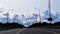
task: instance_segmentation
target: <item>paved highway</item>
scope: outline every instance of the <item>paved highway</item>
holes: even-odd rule
[[[45,28],[46,29],[42,28],[20,28],[16,29],[8,30],[4,31],[0,31],[0,34],[60,34],[60,32],[59,31],[49,30]],[[60,29],[59,28],[59,30],[60,30]]]

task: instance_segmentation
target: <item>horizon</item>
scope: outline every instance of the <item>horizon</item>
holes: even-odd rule
[[[0,22],[2,18],[2,21],[4,21],[5,23],[7,17],[6,17],[7,12],[9,12],[9,19],[10,19],[10,22],[13,21],[13,18],[14,18],[14,14],[19,15],[18,19],[21,19],[19,21],[22,21],[23,24],[28,23],[28,25],[32,25],[30,24],[31,22],[28,22],[29,20],[25,21],[28,17],[32,22],[36,22],[36,21],[34,21],[37,18],[37,22],[39,22],[41,20],[39,19],[39,9],[41,13],[42,21],[46,21],[47,22],[47,20],[46,20],[49,16],[48,14],[49,12],[48,12],[48,4],[49,4],[48,0],[0,0],[0,15],[1,17],[0,17]],[[60,3],[60,0],[51,0],[51,14],[52,14],[52,17],[54,20],[52,22],[53,23],[58,21],[59,22],[60,19],[60,12],[59,11],[60,11],[60,4],[59,4]],[[38,16],[33,15],[34,12],[36,15],[38,15]],[[33,17],[35,16],[35,19],[32,18]],[[37,8],[37,9],[34,9],[34,8]],[[13,11],[11,9],[14,9]],[[21,16],[23,14],[23,16]],[[29,18],[29,16],[31,17]],[[32,18],[31,20],[30,18]],[[5,19],[5,22],[4,19]],[[1,11],[3,11],[1,12]],[[44,16],[46,16],[44,17]],[[19,23],[20,24],[20,22]],[[17,20],[17,19],[16,19]],[[18,21],[17,21],[18,22]],[[49,23],[49,22],[48,23]]]

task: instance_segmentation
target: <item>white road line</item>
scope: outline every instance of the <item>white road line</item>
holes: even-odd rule
[[[22,29],[15,34],[18,34],[22,32],[22,31],[26,29],[27,28],[24,28]]]

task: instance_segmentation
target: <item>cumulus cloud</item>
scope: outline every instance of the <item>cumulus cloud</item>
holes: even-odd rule
[[[42,22],[46,22],[49,23],[49,21],[47,19],[49,18],[49,14],[50,14],[48,10],[43,11],[41,15],[43,16],[39,17],[39,12],[34,11],[36,12],[32,11],[32,12],[27,14],[26,12],[24,13],[20,13],[14,10],[9,9],[9,11],[6,11],[4,9],[0,9],[0,14],[1,18],[0,16],[1,19],[0,20],[4,23],[8,22],[7,21],[7,12],[9,13],[9,21],[11,24],[14,20],[14,18],[16,23],[17,21],[17,23],[25,25],[26,27],[33,24],[37,22],[37,24],[40,20],[41,17]],[[59,18],[60,14],[59,13],[54,11],[54,12],[55,13],[51,12],[51,16],[53,19],[52,23],[53,21],[53,23],[56,22],[60,20]],[[2,11],[2,12],[1,13],[1,11]],[[16,17],[16,15],[17,15],[17,16]],[[56,21],[56,20],[57,20],[57,21]]]

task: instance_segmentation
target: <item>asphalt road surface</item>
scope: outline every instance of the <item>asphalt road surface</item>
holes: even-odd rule
[[[0,34],[60,34],[59,30],[60,32],[60,29],[56,30],[53,30],[55,29],[50,30],[47,28],[43,29],[45,28],[19,28],[17,29],[8,30],[4,31],[0,31]]]

